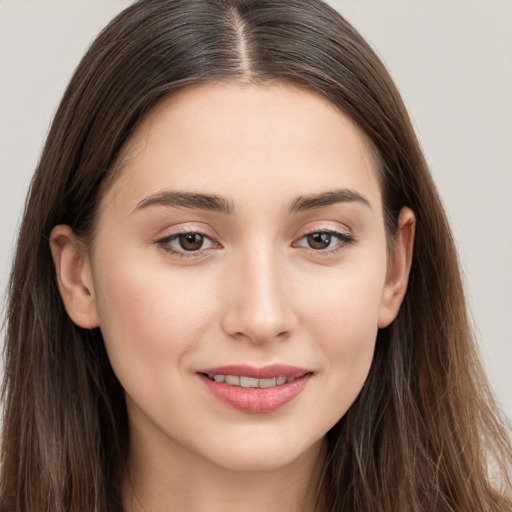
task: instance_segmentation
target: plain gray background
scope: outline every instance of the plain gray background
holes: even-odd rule
[[[466,278],[466,284],[484,361],[499,399],[508,415],[512,417],[512,64],[512,0],[330,0],[332,4],[368,39],[388,66],[403,95],[452,222]],[[87,47],[101,28],[130,1],[122,0],[0,0],[0,290],[4,291],[26,191],[53,114],[73,70]]]

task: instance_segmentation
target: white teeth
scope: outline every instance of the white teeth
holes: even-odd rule
[[[280,376],[272,378],[259,379],[245,376],[241,376],[208,374],[208,377],[216,382],[230,384],[228,385],[239,386],[246,388],[269,388],[282,385],[286,383],[292,382],[296,379],[294,376],[288,377]]]
[[[247,377],[240,377],[240,384],[242,387],[249,388],[249,387],[254,388],[259,387],[259,379]]]
[[[238,376],[227,375],[225,378],[225,381],[227,384],[239,386],[240,384],[240,377]]]
[[[277,382],[277,379],[275,378],[272,378],[268,379],[260,379],[259,382],[259,387],[262,388],[268,388],[276,386]]]

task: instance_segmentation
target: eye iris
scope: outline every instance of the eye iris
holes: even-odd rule
[[[196,233],[188,233],[179,235],[179,243],[182,249],[189,251],[194,251],[199,250],[202,246],[204,242],[204,236]]]
[[[318,232],[319,233],[313,233],[308,235],[307,238],[308,244],[311,248],[316,249],[324,249],[329,247],[332,238],[331,234]]]

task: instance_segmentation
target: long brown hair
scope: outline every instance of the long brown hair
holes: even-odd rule
[[[346,414],[327,434],[329,450],[322,487],[328,511],[510,511],[511,446],[477,356],[468,319],[455,249],[446,217],[400,96],[382,63],[358,33],[339,14],[319,0],[140,0],[120,14],[97,38],[77,68],[55,116],[30,189],[10,281],[5,351],[4,408],[1,456],[0,507],[6,512],[111,512],[122,509],[119,486],[129,444],[124,393],[109,364],[99,329],[87,330],[74,325],[65,312],[56,284],[48,239],[54,225],[67,224],[86,240],[92,237],[98,200],[116,169],[122,147],[144,115],[164,97],[185,85],[216,81],[289,82],[326,97],[353,120],[367,136],[377,160],[388,233],[393,234],[401,207],[409,206],[417,215],[417,231],[408,291],[396,321],[379,332],[372,367],[362,392]]]

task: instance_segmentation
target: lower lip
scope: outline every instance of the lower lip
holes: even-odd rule
[[[302,392],[310,378],[313,374],[308,374],[296,379],[292,382],[270,388],[246,388],[227,384],[214,381],[201,374],[197,374],[212,394],[224,403],[238,410],[250,413],[267,413],[275,411],[287,404]]]

